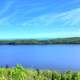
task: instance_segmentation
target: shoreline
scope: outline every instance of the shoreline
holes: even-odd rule
[[[80,44],[80,37],[72,37],[70,38],[63,38],[49,39],[44,40],[32,39],[22,39],[8,40],[0,40],[0,45],[47,45],[60,44]]]

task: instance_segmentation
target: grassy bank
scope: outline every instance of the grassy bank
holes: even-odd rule
[[[0,69],[0,80],[80,80],[80,72],[76,72],[68,71],[62,73],[60,72],[49,70],[43,70],[35,69],[23,68],[23,66],[22,66],[18,64],[17,63],[16,67],[13,68],[5,67],[6,68],[2,67]]]
[[[24,39],[10,40],[0,40],[0,44],[4,44],[13,45],[26,44],[30,44],[28,45],[33,44],[80,44],[80,37],[73,37],[71,38],[62,38],[50,39],[44,40],[30,39]]]

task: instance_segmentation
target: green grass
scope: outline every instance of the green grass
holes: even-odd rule
[[[69,38],[62,38],[50,39],[44,40],[30,39],[23,39],[9,40],[0,40],[0,44],[6,44],[10,45],[23,44],[80,44],[80,37],[73,37]]]
[[[80,80],[80,73],[78,70],[77,72],[67,71],[62,73],[57,71],[47,70],[32,69],[27,68],[23,68],[23,66],[22,66],[18,64],[17,63],[16,67],[12,68],[8,67],[1,67],[0,70],[0,80]]]

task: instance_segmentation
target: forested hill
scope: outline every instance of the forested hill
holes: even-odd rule
[[[9,40],[0,40],[0,44],[7,44],[11,45],[24,44],[80,44],[80,37],[73,37],[69,38],[63,38],[49,39],[44,40],[30,39],[23,39]]]

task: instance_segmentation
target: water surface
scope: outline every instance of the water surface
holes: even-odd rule
[[[7,65],[12,65],[12,66],[18,63],[19,64],[23,64],[25,66],[35,68],[42,68],[57,69],[61,70],[72,69],[80,69],[80,45],[13,45],[15,46],[11,45],[0,45],[0,65],[4,65],[9,64]]]

